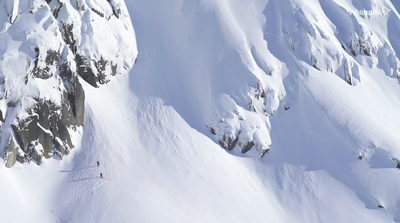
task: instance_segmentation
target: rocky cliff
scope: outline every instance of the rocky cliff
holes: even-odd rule
[[[46,158],[54,157],[61,158],[70,152],[75,143],[74,137],[84,123],[84,115],[85,95],[81,81],[85,81],[95,88],[110,81],[114,76],[126,73],[133,65],[137,56],[135,34],[124,2],[117,0],[33,0],[27,1],[7,0],[0,3],[0,35],[0,107],[1,133],[0,154],[6,162],[7,167],[13,166],[16,161],[23,162],[35,161],[38,165]]]
[[[265,7],[263,11],[253,8],[254,13],[259,13],[262,19],[254,21],[250,24],[260,28],[249,31],[246,24],[247,20],[242,18],[239,9],[236,16],[222,15],[220,21],[222,29],[227,31],[226,42],[232,41],[242,62],[250,64],[241,74],[242,86],[231,89],[215,100],[217,108],[212,116],[206,124],[210,132],[221,146],[229,151],[236,148],[244,154],[254,147],[261,157],[268,151],[272,143],[270,133],[272,126],[270,119],[275,112],[289,110],[291,106],[291,100],[290,95],[295,95],[296,84],[308,76],[310,68],[321,75],[330,74],[338,76],[350,85],[355,86],[363,81],[364,75],[369,75],[375,67],[384,71],[387,76],[398,79],[400,74],[400,64],[399,55],[400,51],[398,29],[400,25],[400,17],[390,1],[373,2],[357,0],[353,2],[324,0],[316,1],[304,1],[300,0],[292,1],[271,0],[259,7]],[[234,33],[248,33],[245,39],[236,38]],[[231,3],[222,4],[214,3],[223,9],[231,7]],[[225,82],[229,82],[226,77]]]

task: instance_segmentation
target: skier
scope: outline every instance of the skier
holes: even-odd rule
[[[97,162],[97,167],[101,166],[100,165],[100,162],[98,160]]]
[[[100,177],[103,178],[103,174],[101,173],[100,172]]]

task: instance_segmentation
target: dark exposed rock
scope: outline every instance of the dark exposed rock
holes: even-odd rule
[[[35,148],[35,144],[30,144],[29,146],[28,153],[25,154],[25,159],[28,159],[33,160],[36,164],[40,165],[43,161],[43,150],[38,150]]]
[[[78,68],[78,72],[79,74],[83,79],[94,87],[99,87],[97,83],[102,84],[104,84],[108,82],[107,76],[109,75],[114,76],[117,74],[117,65],[112,64],[112,62],[106,60],[102,57],[97,61],[94,62],[97,71],[95,71],[91,68],[90,64],[90,60],[87,58],[78,54],[77,53],[75,57],[76,59],[76,63]],[[111,71],[110,73],[105,72],[107,71],[108,66]]]
[[[21,65],[25,72],[14,73],[6,71],[10,74],[0,76],[0,99],[8,106],[0,111],[0,127],[2,131],[1,140],[0,156],[7,161],[6,166],[10,167],[16,162],[33,162],[40,164],[44,158],[49,158],[56,155],[61,158],[75,146],[71,134],[84,124],[85,92],[80,82],[79,75],[91,85],[95,87],[108,82],[110,77],[126,72],[133,64],[135,50],[120,42],[119,36],[134,35],[132,28],[128,26],[123,29],[109,30],[108,37],[99,39],[92,35],[98,31],[87,33],[82,27],[97,28],[90,23],[98,22],[90,16],[95,16],[100,20],[108,20],[114,15],[118,20],[114,19],[112,26],[116,22],[122,24],[130,21],[128,16],[122,12],[125,8],[124,3],[112,0],[108,0],[112,13],[109,6],[104,4],[95,6],[84,1],[58,1],[47,0],[40,2],[31,2],[28,11],[16,4],[7,8],[5,12],[9,18],[11,23],[16,22],[12,29],[19,35],[0,39],[5,44],[16,44],[4,55],[13,55],[12,59],[17,58],[25,61]],[[21,81],[22,89],[8,89],[14,86],[6,86],[5,80],[6,75],[16,76],[15,80]],[[38,29],[21,25],[21,21],[16,20],[17,16],[25,13],[28,19],[32,18],[32,25],[39,25]],[[113,41],[117,48],[96,47],[104,39]],[[35,13],[40,8],[42,13]],[[95,12],[99,17],[90,13]]]
[[[53,156],[53,153],[57,153],[61,158],[63,154],[68,154],[73,145],[68,127],[75,126],[79,126],[83,125],[84,103],[84,93],[80,83],[76,80],[75,85],[74,103],[73,104],[65,97],[60,108],[51,102],[47,101],[40,101],[30,110],[30,116],[11,125],[18,144],[24,153],[24,161],[28,161],[33,160],[39,164],[42,162],[42,156],[49,158]],[[37,143],[40,143],[42,150],[38,151]],[[16,157],[17,153],[14,149],[12,157]],[[68,95],[66,92],[64,95]],[[61,116],[59,113],[61,110]]]
[[[253,141],[249,141],[246,145],[244,145],[241,151],[242,153],[246,153],[247,152],[252,148],[253,148],[254,144],[255,145]]]
[[[20,163],[28,162],[26,161],[24,156],[17,155],[17,161]]]
[[[71,111],[66,110],[66,106],[67,106],[64,102],[63,104],[62,115],[61,119],[56,120],[55,125],[53,128],[53,131],[52,131],[55,137],[59,137],[63,142],[65,142],[71,147],[73,146],[67,127],[71,125],[72,122],[73,124],[75,120],[74,118],[71,114]]]
[[[38,139],[40,144],[43,146],[43,154],[45,158],[49,158],[52,157],[53,151],[52,152],[53,135],[51,132],[44,130],[46,129],[40,128],[39,128],[40,130]]]
[[[9,168],[13,166],[17,160],[18,147],[15,145],[13,137],[10,137],[8,144],[6,148],[6,162],[5,166]]]
[[[260,154],[262,158],[265,154],[266,153],[270,152],[269,151],[269,149],[262,149],[260,153]]]
[[[101,56],[100,60],[95,63],[96,69],[97,67],[98,75],[98,82],[101,84],[105,84],[106,82],[106,73],[105,73],[107,65],[108,65],[108,61],[104,60]],[[114,75],[116,74],[111,74]]]
[[[241,149],[241,153],[246,153],[250,150],[255,148],[261,157],[269,151],[270,145],[267,145],[262,142],[258,141],[253,141],[253,139],[248,139],[245,135],[243,138],[241,130],[237,129],[231,129],[227,132],[221,132],[221,130],[225,131],[229,128],[229,124],[227,124],[222,118],[218,123],[222,124],[215,127],[211,127],[210,125],[206,125],[211,134],[216,136],[221,147],[229,151],[233,149],[238,145]],[[240,120],[243,121],[245,120]]]
[[[353,56],[357,56],[362,53],[364,53],[366,55],[371,57],[375,55],[377,50],[377,47],[373,45],[370,38],[372,34],[369,32],[363,32],[361,36],[357,35],[357,33],[352,34],[350,44],[350,50],[353,55]]]
[[[53,72],[51,72],[53,66],[54,70],[55,70],[59,60],[59,54],[58,52],[54,50],[50,50],[43,52],[44,57],[41,54],[39,48],[36,47],[35,50],[36,54],[36,58],[34,62],[35,65],[32,73],[34,77],[43,79],[47,79],[53,76]],[[40,67],[39,64],[45,64],[45,67]],[[45,63],[40,63],[43,62]]]
[[[240,130],[236,135],[235,137],[232,137],[225,135],[222,136],[222,139],[219,140],[219,144],[226,149],[230,151],[231,150],[235,147],[238,141],[240,133]]]
[[[75,78],[75,75],[74,77],[73,73],[70,68],[67,62],[62,62],[64,63],[60,63],[59,66],[60,76],[64,78],[65,80],[69,80],[69,82]],[[67,88],[68,90],[68,86],[66,86]]]
[[[216,130],[212,127],[206,125],[209,130],[211,134],[216,135]]]
[[[214,135],[220,146],[229,151],[233,149],[237,146],[240,148],[242,153],[247,153],[250,149],[255,149],[260,156],[262,156],[267,152],[270,147],[269,139],[267,134],[265,139],[260,137],[260,134],[264,134],[263,130],[261,130],[262,126],[256,124],[256,125],[249,126],[245,117],[244,114],[237,110],[232,111],[224,114],[219,118],[213,118],[205,125],[213,136]],[[257,103],[257,109],[252,110],[251,108],[246,112],[259,112],[260,102],[263,104],[266,102],[264,98],[267,93],[264,89],[259,87],[256,89],[252,89],[252,95],[255,95],[251,99]],[[250,154],[251,157],[254,154]]]
[[[68,46],[69,46],[71,50],[75,53],[77,51],[74,51],[73,46],[75,45],[75,41],[73,31],[73,24],[70,24],[62,23],[62,29],[63,39]]]
[[[121,13],[121,10],[118,4],[113,0],[107,0],[107,1],[110,5],[112,7],[113,13],[116,18],[119,18]]]
[[[79,125],[77,126],[83,125],[84,117],[84,106],[85,96],[84,91],[81,84],[77,81],[75,82],[74,83],[74,92],[70,94],[68,94],[68,98],[72,111],[75,121],[75,125]]]
[[[91,10],[101,17],[104,17],[104,13],[103,13],[99,11],[94,8],[91,9]]]
[[[316,64],[311,65],[316,69],[320,71],[322,70],[316,66]]]
[[[11,100],[7,102],[7,107],[15,107],[17,103],[16,101]]]
[[[83,56],[76,54],[75,59],[76,57],[76,62],[78,70],[79,75],[88,83],[94,87],[98,87],[97,82],[99,82],[99,81],[98,77],[94,74],[91,68],[90,69],[89,61],[85,61]]]
[[[32,115],[27,118],[16,123],[11,125],[15,135],[17,142],[20,146],[22,150],[26,153],[28,152],[29,143],[35,140],[39,137],[39,128],[37,124],[38,124],[38,116],[36,115]]]
[[[58,157],[58,158],[62,158],[64,155],[68,155],[69,153],[69,149],[68,145],[64,144],[60,138],[56,137],[53,139],[54,149],[54,155]]]
[[[353,85],[353,77],[351,73],[350,65],[346,62],[345,61],[343,65],[344,73],[344,78],[346,82],[350,85]]]
[[[392,158],[393,162],[395,163],[396,167],[400,169],[400,161],[396,158]]]
[[[372,55],[372,51],[371,53],[370,49],[363,47],[362,46],[364,54],[366,54],[366,55],[371,57]]]

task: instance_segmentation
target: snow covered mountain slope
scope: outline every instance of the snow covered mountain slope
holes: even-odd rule
[[[335,74],[351,85],[357,85],[371,69],[380,68],[388,76],[398,78],[400,63],[397,56],[399,36],[395,27],[399,27],[399,15],[393,10],[387,15],[366,16],[353,13],[359,7],[365,7],[367,11],[372,7],[377,11],[392,7],[390,2],[381,1],[367,7],[355,2],[353,6],[345,1],[314,1],[310,3],[299,1],[275,1],[271,0],[236,3],[228,1],[202,1],[177,3],[176,7],[168,3],[156,3],[168,9],[169,13],[157,12],[159,19],[150,17],[152,23],[143,30],[146,40],[141,43],[145,49],[142,56],[143,64],[138,66],[139,73],[151,66],[151,71],[146,77],[135,82],[133,88],[142,93],[161,97],[175,108],[190,124],[203,133],[205,123],[220,145],[229,150],[237,148],[244,153],[254,147],[259,154],[263,155],[273,143],[270,136],[271,127],[270,118],[280,105],[288,110],[291,106],[291,97],[296,93],[289,92],[302,78],[308,75],[310,67],[320,71]],[[145,3],[146,10],[135,6],[133,14],[145,21],[148,11],[153,11],[154,2]],[[167,77],[166,81],[154,83],[160,76]],[[169,21],[169,25],[165,26],[163,21]],[[149,84],[156,87],[148,88]],[[369,70],[364,72],[364,66]]]
[[[1,54],[0,63],[0,109],[1,131],[0,156],[6,161],[6,166],[11,167],[16,161],[25,162],[32,160],[38,164],[42,163],[42,159],[55,156],[61,158],[73,148],[76,140],[71,139],[83,123],[85,94],[78,76],[97,88],[98,84],[105,84],[115,75],[125,73],[132,67],[137,55],[135,36],[127,11],[123,3],[114,0],[106,1],[78,1],[34,0],[30,1],[8,0],[0,3],[1,12],[0,17],[0,50]]]
[[[134,0],[126,2],[136,34],[139,58],[129,75],[118,76],[114,81],[98,89],[90,87],[90,83],[82,82],[86,95],[85,124],[82,129],[82,140],[72,154],[61,161],[51,159],[40,166],[17,164],[11,170],[1,166],[0,180],[4,185],[0,191],[0,211],[6,222],[274,222],[400,222],[400,171],[396,167],[400,154],[399,124],[400,88],[398,78],[399,16],[390,1],[326,0],[302,1],[253,0],[249,2],[220,0],[177,1]],[[359,15],[360,10],[385,11],[391,9],[386,15]],[[100,160],[100,167],[95,166],[96,160]],[[99,178],[100,171],[104,175],[104,179]]]

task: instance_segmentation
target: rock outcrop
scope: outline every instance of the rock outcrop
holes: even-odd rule
[[[17,162],[28,162],[32,161],[39,164],[45,159],[55,156],[60,158],[69,153],[75,144],[74,137],[84,122],[84,114],[85,94],[81,83],[82,79],[96,88],[110,81],[113,76],[125,73],[132,67],[137,55],[134,32],[131,22],[123,1],[113,0],[104,0],[100,1],[86,0],[75,1],[41,0],[24,1],[10,0],[0,3],[0,7],[7,13],[0,13],[0,40],[3,44],[0,48],[1,53],[0,64],[0,109],[1,131],[0,154],[6,162],[6,167],[11,167]]]
[[[315,72],[321,75],[333,74],[338,76],[351,86],[355,86],[362,81],[364,75],[371,75],[360,68],[366,65],[372,69],[377,68],[383,70],[386,75],[395,78],[400,78],[400,63],[399,56],[398,33],[393,29],[388,28],[387,33],[382,34],[370,27],[377,27],[373,22],[391,20],[396,24],[400,24],[398,14],[390,13],[374,20],[365,15],[359,15],[346,11],[344,6],[336,1],[321,1],[311,7],[303,2],[295,1],[286,1],[283,5],[281,0],[269,0],[264,9],[265,22],[259,26],[265,27],[261,35],[263,39],[256,42],[245,38],[235,42],[242,61],[248,62],[248,72],[242,71],[240,80],[243,86],[240,90],[236,89],[224,92],[223,100],[214,100],[218,107],[205,124],[216,141],[224,148],[230,151],[236,148],[243,153],[250,151],[254,148],[261,156],[271,148],[270,132],[273,127],[270,123],[270,117],[281,106],[285,112],[291,108],[290,99],[286,98],[286,91],[296,95],[294,83],[301,82],[301,78],[308,78],[310,74]],[[382,1],[379,6],[372,4],[370,8],[389,7]],[[246,27],[237,26],[231,29],[232,34],[240,27],[246,32]],[[223,22],[223,27],[229,29],[229,21]],[[325,14],[321,17],[317,16],[321,11]],[[264,51],[256,52],[262,48],[266,45]],[[276,58],[267,54],[269,50]],[[245,48],[252,45],[251,50]],[[243,41],[245,46],[240,48]],[[261,53],[266,56],[260,57]]]

